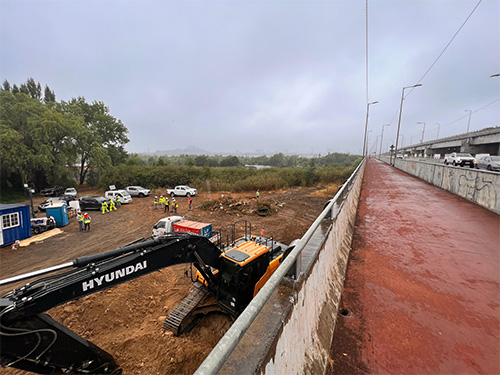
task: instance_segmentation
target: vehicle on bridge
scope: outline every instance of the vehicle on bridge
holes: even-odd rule
[[[444,163],[446,165],[451,164],[454,166],[462,166],[469,165],[471,169],[475,167],[476,160],[471,154],[467,153],[459,153],[455,152],[450,154],[445,154]]]
[[[480,169],[484,168],[490,171],[500,171],[500,156],[498,156],[484,155],[477,159],[477,168]]]

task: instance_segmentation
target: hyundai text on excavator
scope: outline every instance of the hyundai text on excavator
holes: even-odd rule
[[[270,238],[251,236],[251,223],[243,220],[230,225],[231,233],[214,244],[207,238],[195,234],[178,232],[170,233],[151,239],[142,239],[137,242],[109,251],[89,256],[79,257],[71,262],[0,281],[1,285],[36,276],[49,274],[10,292],[0,299],[0,366],[13,367],[42,374],[61,373],[80,373],[121,374],[121,369],[111,355],[54,320],[45,312],[51,308],[173,265],[191,263],[197,270],[193,291],[169,314],[164,326],[178,335],[202,314],[217,310],[237,318],[277,268],[291,248]],[[215,296],[216,303],[211,305],[199,305],[209,295]],[[237,239],[235,235],[235,225],[244,226],[244,235]]]

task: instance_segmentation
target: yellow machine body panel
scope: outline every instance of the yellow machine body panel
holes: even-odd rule
[[[253,241],[249,240],[241,244],[222,254],[221,256],[243,267],[250,262],[266,253],[270,251],[270,247],[262,244],[259,244]],[[227,255],[236,250],[242,253],[247,255],[244,260],[238,261],[233,258]]]
[[[281,263],[281,260],[283,256],[283,254],[277,257],[277,258],[270,262],[269,266],[266,272],[262,277],[257,283],[255,286],[254,293],[254,297],[260,290],[276,270]]]

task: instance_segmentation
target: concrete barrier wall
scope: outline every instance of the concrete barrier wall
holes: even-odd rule
[[[469,200],[495,212],[500,214],[500,173],[481,170],[465,167],[457,167],[441,164],[437,164],[409,159],[396,159],[395,167],[424,180],[432,184]]]
[[[324,243],[317,249],[317,253],[307,274],[302,277],[294,286],[295,294],[293,298],[293,303],[269,353],[266,359],[260,367],[258,374],[323,374],[326,368],[329,349],[333,335],[350,249],[364,170],[364,165],[358,176],[340,210],[337,218],[333,220]],[[340,208],[334,206],[332,210],[336,211]]]

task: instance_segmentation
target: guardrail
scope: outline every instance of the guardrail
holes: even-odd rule
[[[284,276],[292,269],[292,274],[296,275],[292,287],[288,289],[292,294],[284,298],[288,306],[282,309],[282,314],[279,318],[280,327],[274,330],[280,330],[283,338],[293,333],[294,326],[290,325],[291,333],[285,333],[285,320],[298,320],[293,317],[293,313],[303,316],[300,307],[305,305],[303,298],[315,293],[308,292],[318,280],[313,280],[316,264],[320,265],[317,273],[322,275],[324,287],[335,289],[334,293],[336,297],[331,300],[335,306],[329,310],[333,317],[330,323],[332,334],[345,273],[354,224],[365,161],[363,161],[329,202],[321,213],[277,270],[221,339],[197,370],[194,375],[217,374],[263,308],[270,297],[285,283],[290,283]],[[311,239],[319,231],[324,234],[324,239],[313,245],[314,254],[303,255],[304,251]],[[314,315],[319,317],[323,311],[324,300],[331,295],[331,289],[321,294],[320,305],[314,307],[320,311],[316,311]],[[294,368],[287,364],[287,373],[302,373],[305,364],[299,361],[294,364]],[[279,350],[279,345],[296,345],[286,339],[278,344],[274,341],[274,350]],[[274,366],[274,361],[264,363],[264,358],[257,358],[258,366]],[[318,319],[311,319],[307,331],[314,330]],[[335,256],[329,254],[326,261],[320,262],[316,260],[325,255],[333,250]],[[298,356],[289,353],[291,357],[304,357],[304,351]],[[341,229],[334,231],[336,222]],[[238,367],[240,373],[248,372]],[[246,355],[242,360],[247,363],[248,359]],[[328,224],[328,229],[324,230],[326,220]],[[269,358],[273,354],[262,353]],[[308,301],[306,308],[313,304]],[[336,278],[335,283],[328,278]],[[344,235],[342,231],[351,232]],[[329,347],[331,337],[327,343]],[[275,309],[271,306],[271,311]],[[270,339],[275,340],[275,336]]]

